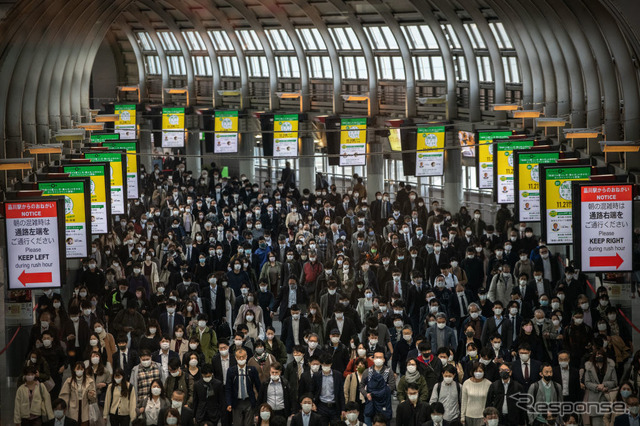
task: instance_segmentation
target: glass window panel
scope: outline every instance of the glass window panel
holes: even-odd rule
[[[321,59],[320,57],[314,56],[307,56],[307,60],[309,71],[311,78],[322,78]]]
[[[291,76],[291,71],[288,59],[288,57],[278,57],[277,60],[277,73],[278,77],[286,78],[290,78]]]
[[[397,80],[404,80],[405,78],[405,70],[403,61],[402,57],[392,57],[392,61],[394,78]]]
[[[268,37],[272,47],[274,50],[278,50],[280,51],[285,50],[285,47],[283,42],[278,31],[276,30],[267,30]]]
[[[413,57],[414,66],[418,73],[418,78],[421,80],[432,80],[431,71],[429,61],[429,57],[423,56],[418,57]]]
[[[470,27],[470,24],[464,24],[464,28],[467,34],[471,41],[473,49],[478,49],[478,44],[475,38],[475,33],[474,35]]]
[[[359,80],[360,79],[367,79],[368,77],[368,72],[366,62],[364,57],[359,56],[355,58],[356,60],[356,66]]]
[[[390,80],[393,79],[393,71],[391,59],[390,57],[378,57],[377,59],[378,71],[378,75],[380,79]]]
[[[401,27],[407,41],[411,49],[425,49],[426,45],[419,30],[418,26],[412,25],[410,26],[403,26]]]
[[[443,24],[442,27],[444,29],[450,44],[450,48],[460,49],[461,47],[460,43],[456,34],[451,24]]]
[[[433,56],[435,57],[431,57],[433,80],[445,80],[445,73],[444,68],[443,61],[442,57],[438,56]]]
[[[501,22],[497,22],[496,24],[495,22],[496,29],[500,34],[504,42],[505,48],[508,49],[512,49],[513,47],[512,43],[507,33],[504,28],[503,24]]]
[[[246,51],[247,50],[257,50],[256,46],[250,33],[251,30],[241,30],[236,32],[239,34],[242,45],[242,49]]]
[[[426,42],[427,48],[432,49],[439,49],[439,46],[433,33],[431,29],[428,25],[422,25],[419,27]]]
[[[325,78],[333,78],[333,71],[332,67],[331,60],[329,57],[322,57],[322,61],[323,73]]]
[[[311,28],[311,32],[317,46],[317,49],[321,50],[325,50],[327,49],[326,45],[322,36],[317,28]]]
[[[138,42],[141,46],[143,50],[148,51],[155,50],[155,46],[148,33],[144,32],[138,32],[136,33]]]
[[[508,57],[502,57],[502,63],[505,76],[505,80],[508,84],[512,81],[510,66],[509,62]]]
[[[332,27],[329,29],[331,35],[338,50],[349,50],[350,46],[346,39],[346,35],[342,27]]]
[[[167,43],[162,33],[158,33],[162,49],[166,51],[171,49],[168,49]]]
[[[369,40],[373,48],[379,50],[387,50],[388,48],[383,35],[382,34],[380,27],[367,27],[366,30]]]
[[[390,28],[385,26],[385,27],[380,28],[382,29],[383,36],[389,49],[398,49],[398,46],[397,41],[394,35],[390,29]]]
[[[233,51],[233,46],[226,32],[219,30],[213,31],[208,31],[209,36],[217,52],[218,51]]]
[[[476,59],[477,67],[480,81],[486,81],[482,64],[482,58],[478,56]]]
[[[297,57],[287,57],[288,60],[290,65],[291,71],[291,77],[296,78],[300,78],[300,70],[299,63]]]
[[[468,33],[472,34],[475,41],[476,46],[474,46],[474,48],[485,49],[486,45],[482,36],[480,32],[475,23],[471,23],[469,24],[465,24],[465,29],[466,29]]]
[[[288,33],[284,29],[280,29],[279,32],[282,39],[284,43],[285,47],[286,50],[293,51],[294,47],[291,39]]]
[[[455,57],[454,58],[454,63],[456,66],[456,76],[459,81],[468,81],[466,63],[464,56],[457,56]]]
[[[345,30],[346,35],[347,39],[351,44],[351,48],[354,50],[360,50],[361,48],[360,42],[354,31],[351,27],[346,27]]]
[[[504,43],[496,27],[496,23],[491,22],[493,23],[489,23],[489,26],[493,34],[497,44],[498,44],[499,49],[504,49],[505,47]]]
[[[514,83],[521,83],[519,68],[518,61],[516,57],[509,57],[509,61],[511,70],[511,82]]]
[[[311,29],[307,28],[296,29],[297,34],[301,39],[305,50],[317,50],[317,46],[314,38],[311,32]]]
[[[347,79],[357,79],[357,74],[355,62],[355,57],[341,57],[341,66],[342,78]]]
[[[493,80],[493,74],[490,59],[489,57],[483,56],[482,58],[482,62],[484,70],[485,81],[492,82]]]

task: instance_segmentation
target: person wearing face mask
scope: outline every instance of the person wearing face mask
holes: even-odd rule
[[[51,319],[51,315],[48,310],[43,312],[41,312],[35,326],[31,328],[29,338],[29,342],[28,349],[30,350],[42,347],[42,333],[49,331],[54,335],[58,335],[58,331],[52,324]]]
[[[483,285],[485,278],[485,271],[483,265],[483,259],[477,255],[473,246],[469,246],[460,256],[464,255],[464,258],[461,263],[461,266],[468,278],[467,288],[474,293],[478,292]]]
[[[39,421],[35,424],[42,424],[41,418],[54,419],[54,412],[52,408],[50,396],[44,384],[40,383],[35,375],[37,371],[34,366],[26,366],[23,370],[24,383],[18,387],[14,402],[14,408],[13,421],[15,425],[28,424],[32,424],[34,418]]]
[[[615,369],[615,361],[607,357],[605,351],[601,348],[596,348],[589,359],[584,366],[584,374],[583,378],[586,389],[586,401],[591,402],[608,402],[611,398],[610,393],[615,395],[614,390],[618,385],[618,381]],[[590,416],[592,425],[596,426],[600,426],[604,425],[604,417],[600,415],[592,415]]]
[[[436,348],[447,347],[451,348],[455,351],[457,348],[457,340],[455,336],[454,329],[448,326],[447,325],[446,313],[441,312],[436,314],[436,324],[432,327],[428,327],[426,334],[426,339],[430,344],[432,348]]]
[[[42,351],[36,349],[29,352],[23,366],[24,367],[32,366],[36,368],[37,376],[37,380],[41,383],[46,383],[47,389],[50,392],[54,386],[54,382],[51,378],[49,363],[47,361],[42,355]],[[24,383],[24,378],[22,375],[17,379],[18,386]],[[49,334],[45,333],[46,338],[50,339]],[[52,347],[50,343],[48,347]]]
[[[307,394],[301,396],[299,400],[299,406],[301,406],[301,411],[293,416],[291,419],[291,426],[322,426],[322,420],[321,416],[312,410],[313,404],[313,399],[311,394]],[[361,424],[356,426],[362,426]]]
[[[152,360],[152,356],[151,352],[145,349],[140,351],[140,363],[131,369],[130,381],[136,392],[138,401],[137,402],[138,411],[142,407],[144,407],[143,402],[148,398],[152,396],[152,383],[157,382],[161,383],[165,381],[165,378],[163,374],[162,366]]]
[[[444,426],[442,419],[442,415],[444,411],[444,407],[439,403],[434,404],[430,407],[426,399],[423,394],[424,390],[417,382],[413,381],[405,385],[406,391],[403,391],[403,395],[402,402],[398,405],[396,413],[396,424],[401,425],[419,425],[417,424],[429,425],[429,422],[423,423],[429,416],[431,412],[431,418],[438,421],[438,426]],[[417,372],[413,374],[420,375]],[[400,390],[397,395],[400,396]]]
[[[287,350],[287,354],[291,354],[293,350],[294,346],[303,344],[305,332],[311,328],[309,321],[306,316],[301,316],[301,308],[297,305],[292,305],[290,309],[290,313],[282,324],[282,331],[281,333],[282,339],[286,346]]]
[[[461,420],[465,426],[478,426],[482,425],[483,411],[486,405],[488,391],[491,383],[488,379],[484,377],[485,373],[485,366],[481,363],[475,363],[471,371],[472,375],[469,379],[464,382],[462,387],[461,404]]]
[[[232,413],[233,419],[233,425],[238,425],[249,426],[253,420],[253,408],[256,404],[256,396],[260,392],[261,384],[258,372],[254,367],[247,365],[247,352],[243,349],[239,349],[235,351],[236,365],[228,368],[225,389],[227,411]]]
[[[481,210],[475,209],[472,220],[468,224],[472,231],[474,236],[478,239],[480,239],[485,236],[485,231],[487,227],[486,223],[481,219]]]
[[[52,419],[43,423],[43,426],[77,426],[78,424],[76,421],[68,417],[67,416],[67,405],[65,401],[59,398],[53,400],[52,405],[54,415]],[[118,423],[111,423],[114,425],[118,425]]]
[[[486,407],[483,412],[483,417],[481,425],[486,426],[498,426],[500,421],[499,416],[499,411],[494,407]]]
[[[388,420],[392,418],[391,398],[392,394],[396,389],[396,381],[395,376],[385,364],[385,355],[383,351],[376,351],[373,356],[374,360],[374,366],[365,370],[360,385],[360,391],[362,395],[366,400],[364,412],[365,422],[368,425],[372,424],[372,418],[381,413]]]
[[[529,258],[526,251],[522,249],[518,250],[518,259],[515,264],[514,269],[514,276],[521,276],[521,274],[525,274],[529,277],[532,277],[534,269],[534,264]]]
[[[562,393],[563,401],[576,402],[583,400],[584,386],[581,380],[580,372],[575,368],[570,366],[570,355],[568,351],[560,351],[557,356],[558,366],[553,367],[553,380],[562,386]]]
[[[162,385],[162,381],[158,379],[153,379],[150,384],[150,391],[148,395],[139,402],[137,411],[145,421],[146,425],[155,425],[160,426],[165,424],[166,418],[160,417],[160,413],[171,408],[171,403],[167,398]],[[140,397],[138,394],[138,398],[140,401]]]
[[[502,363],[499,368],[499,372],[500,380],[497,380],[491,384],[487,397],[487,406],[494,407],[500,412],[500,424],[526,425],[526,412],[519,405],[516,398],[511,396],[521,394],[524,390],[521,384],[511,378],[511,365],[508,363]]]
[[[556,283],[560,280],[562,267],[557,257],[557,256],[551,254],[547,246],[542,245],[538,247],[539,257],[534,259],[534,270],[538,269],[543,271],[543,275],[544,279],[551,283]]]
[[[293,305],[297,305],[301,309],[305,310],[308,303],[308,299],[307,294],[302,285],[298,284],[297,279],[292,276],[288,279],[287,284],[283,285],[279,290],[274,304],[274,308],[277,308],[279,320],[282,322],[287,318]],[[275,316],[275,312],[271,312],[272,317]]]
[[[181,390],[176,390],[170,391],[167,387],[165,390],[166,395],[170,397],[170,407],[161,410],[159,417],[166,419],[164,424],[171,426],[173,421],[169,420],[173,417],[176,421],[173,425],[190,426],[194,425],[194,419],[195,415],[194,410],[190,409],[191,404],[188,404],[185,393]]]
[[[201,351],[205,358],[205,363],[210,363],[212,358],[217,352],[218,346],[217,339],[217,335],[213,328],[207,325],[209,320],[207,314],[199,314],[197,318],[197,322],[194,327],[189,327],[189,340],[196,338],[199,344],[197,349]]]
[[[442,245],[440,241],[435,241],[433,244],[433,253],[428,254],[426,262],[426,273],[425,277],[428,278],[430,283],[434,283],[437,276],[441,274],[441,264],[449,264],[449,259],[446,254],[442,252]],[[429,246],[429,241],[427,243]]]
[[[496,274],[492,278],[488,293],[488,298],[493,302],[500,301],[505,305],[510,299],[511,291],[515,285],[515,281],[513,276],[511,273],[511,268],[507,262],[501,264],[501,270]]]
[[[562,401],[562,390],[561,385],[553,381],[552,367],[549,363],[543,364],[539,375],[540,379],[531,385],[527,391],[534,404],[551,403],[557,403]],[[531,409],[528,413],[529,424],[537,426],[555,422],[550,413],[541,413]],[[591,423],[593,426],[594,416],[591,416]]]
[[[409,393],[409,386],[413,384],[417,387],[419,397],[419,401],[428,402],[430,393],[428,390],[426,379],[422,376],[418,370],[418,364],[417,359],[413,358],[406,361],[405,374],[400,379],[397,384],[397,397],[400,402],[406,401]]]
[[[577,308],[573,314],[571,324],[565,328],[565,344],[571,355],[571,367],[580,368],[580,361],[593,341],[593,333],[591,327],[584,323],[584,314],[581,308]]]
[[[104,287],[105,275],[103,271],[97,267],[97,260],[89,258],[86,262],[87,268],[81,271],[80,275],[78,278],[77,286],[85,286],[90,294],[96,294],[102,297],[105,293]]]
[[[258,372],[261,383],[267,381],[269,377],[272,365],[276,365],[278,363],[274,356],[266,351],[264,341],[257,339],[254,344],[253,355],[248,360],[247,365],[255,368]]]
[[[481,336],[481,341],[483,346],[487,345],[491,336],[499,334],[504,342],[510,342],[513,336],[513,332],[511,323],[508,319],[506,313],[504,310],[504,304],[500,301],[496,301],[493,305],[493,315],[487,318],[484,324]]]
[[[345,384],[344,388],[345,394],[345,399],[348,404],[355,403],[359,413],[363,411],[366,399],[360,391],[360,385],[364,373],[368,366],[368,362],[363,358],[356,358],[352,361],[353,369],[355,371],[347,373],[345,370]],[[372,360],[370,365],[373,365]]]
[[[69,408],[67,415],[81,424],[85,423],[89,425],[89,416],[90,404],[97,402],[97,394],[94,380],[86,373],[84,363],[80,362],[76,362],[72,369],[73,373],[64,383],[60,392],[60,398],[63,399]]]

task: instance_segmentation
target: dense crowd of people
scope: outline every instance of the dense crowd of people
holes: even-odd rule
[[[37,314],[15,400],[14,424],[39,426],[43,421],[53,426],[94,425],[266,425],[319,426],[334,425],[401,426],[590,424],[599,425],[639,425],[640,351],[634,354],[630,328],[610,301],[605,286],[591,292],[584,275],[553,254],[526,223],[516,223],[507,206],[499,208],[492,225],[480,210],[450,212],[436,200],[428,204],[408,183],[393,193],[368,193],[361,177],[355,176],[350,190],[340,194],[334,185],[300,190],[295,186],[295,174],[287,165],[279,182],[251,182],[244,176],[224,178],[214,164],[195,177],[180,158],[167,156],[162,167],[141,175],[142,197],[130,203],[128,215],[117,218],[111,233],[92,240],[90,254],[76,275],[71,298],[67,300],[55,290],[47,290],[38,298]],[[518,394],[538,403],[575,402],[621,403],[622,411],[609,414],[541,411],[518,404]]]

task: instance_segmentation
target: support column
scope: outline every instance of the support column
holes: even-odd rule
[[[366,177],[367,199],[370,201],[375,198],[375,192],[384,190],[384,166],[382,152],[382,144],[381,137],[374,131],[368,131],[367,134],[368,149],[369,155],[367,158],[367,164],[366,169],[367,173]]]
[[[315,150],[314,142],[310,127],[311,126],[308,120],[299,122],[299,127],[301,138],[301,157],[299,160],[299,183],[298,188],[302,193],[302,189],[308,188],[313,193],[315,189],[315,160],[314,156]]]
[[[185,146],[185,152],[187,156],[186,161],[186,170],[191,171],[193,176],[197,178],[200,174],[201,166],[201,156],[202,152],[201,148],[200,133],[199,129],[188,129],[188,135]]]
[[[152,120],[146,119],[140,122],[139,139],[138,148],[140,155],[138,162],[145,166],[145,170],[149,173],[153,173],[153,164],[152,159],[153,149],[153,145],[151,141],[151,136],[153,129]],[[164,153],[164,149],[160,150]]]
[[[240,143],[239,144],[238,177],[242,174],[246,175],[250,182],[255,182],[255,162],[254,158],[255,133],[258,129],[251,125],[251,121],[257,121],[252,117],[239,118]]]
[[[453,213],[458,212],[463,202],[463,192],[462,177],[461,156],[460,151],[456,149],[446,149],[445,156],[444,195],[444,208]],[[445,146],[450,148],[454,146],[453,132],[447,133]]]

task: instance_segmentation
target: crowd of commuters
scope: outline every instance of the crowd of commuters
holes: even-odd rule
[[[38,299],[37,314],[15,400],[14,424],[39,426],[44,421],[53,426],[90,425],[270,425],[319,426],[334,425],[401,426],[590,424],[599,425],[639,425],[640,351],[634,354],[629,329],[603,286],[590,293],[584,274],[555,257],[527,224],[514,222],[510,211],[502,206],[491,225],[480,210],[449,212],[436,201],[428,203],[409,185],[400,185],[396,192],[368,194],[362,179],[356,176],[349,191],[340,194],[335,186],[298,190],[292,170],[287,167],[280,182],[250,183],[244,176],[226,178],[213,166],[195,177],[179,158],[167,157],[163,166],[141,176],[142,195],[113,226],[113,231],[92,241],[91,256],[81,263],[70,300],[49,289]],[[528,409],[518,402],[518,394],[543,403],[566,401],[620,402],[621,413],[562,414]]]

